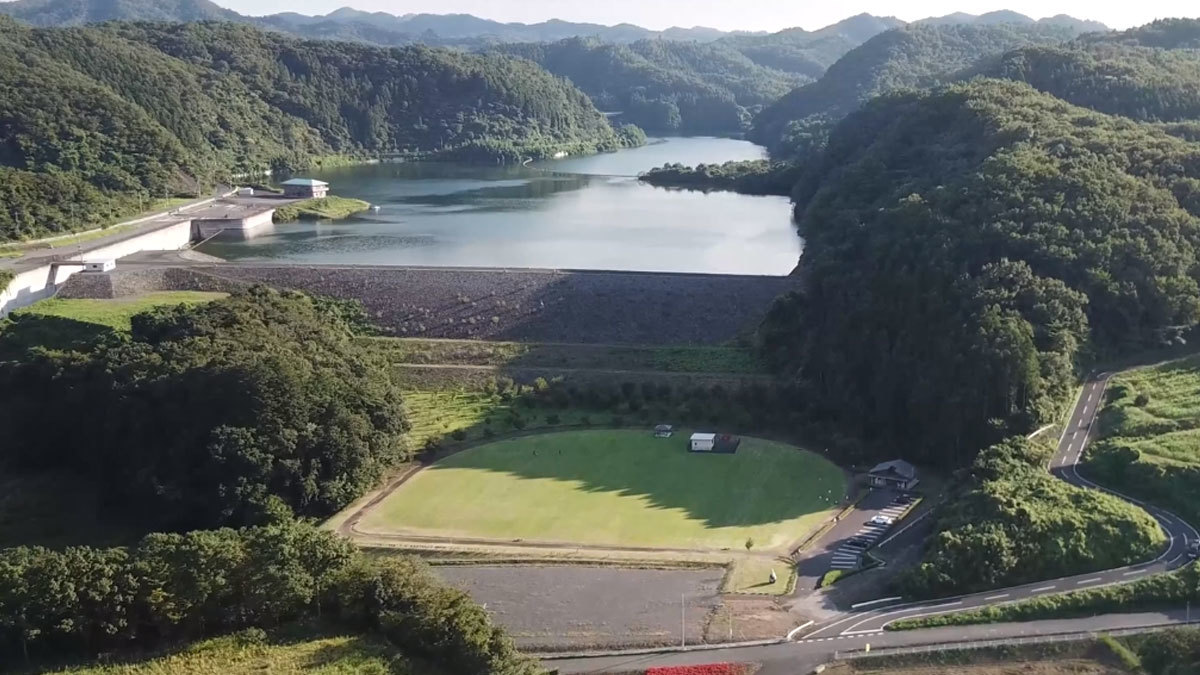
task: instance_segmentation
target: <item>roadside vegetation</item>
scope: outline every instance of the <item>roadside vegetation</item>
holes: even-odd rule
[[[908,654],[871,655],[829,664],[824,672],[831,675],[994,675],[1019,672],[1029,675],[1116,675],[1120,674],[1179,675],[1192,672],[1190,666],[1200,660],[1200,630],[1193,628],[1180,628],[1130,635],[1114,636],[1102,635],[1097,638],[1039,644],[1018,644],[965,649],[949,649]]]
[[[330,195],[320,199],[310,199],[286,205],[275,210],[273,218],[275,223],[285,223],[303,220],[343,220],[357,213],[363,212],[370,208],[370,204],[361,200]]]
[[[1049,450],[1018,436],[981,452],[970,468],[958,472],[958,493],[942,509],[936,532],[920,564],[900,578],[899,586],[906,594],[918,597],[946,596],[1017,585],[1028,582],[1117,567],[1150,559],[1165,545],[1165,537],[1155,520],[1142,509],[1102,492],[1075,487],[1050,475],[1045,468]]]
[[[1179,570],[1147,577],[1134,582],[1055,595],[1050,595],[969,611],[896,621],[888,626],[887,630],[908,630],[931,627],[1031,621],[1047,619],[1070,618],[1112,613],[1177,609],[1187,604],[1200,602],[1200,568],[1194,563]]]
[[[347,634],[333,626],[322,629],[319,624],[315,628],[291,627],[269,632],[258,629],[248,629],[225,636],[203,640],[185,647],[139,658],[133,657],[114,663],[65,667],[48,671],[60,675],[223,675],[229,673],[265,672],[274,675],[352,675],[363,673],[387,673],[391,675],[439,675],[445,671],[407,660],[391,645],[379,638]]]
[[[1106,485],[1172,510],[1191,523],[1200,522],[1200,356],[1124,373],[1113,379],[1106,393],[1105,406],[1101,412],[1099,438],[1090,446],[1085,470],[1090,477]]]

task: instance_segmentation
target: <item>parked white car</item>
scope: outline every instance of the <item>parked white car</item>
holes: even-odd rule
[[[869,524],[886,526],[890,526],[895,523],[895,519],[885,515],[879,514],[868,520]]]

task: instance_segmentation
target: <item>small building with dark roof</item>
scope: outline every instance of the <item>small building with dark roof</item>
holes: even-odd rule
[[[913,465],[906,461],[898,459],[876,465],[868,474],[868,481],[871,487],[882,487],[906,490],[911,489],[919,482],[916,469]]]
[[[285,196],[289,198],[314,199],[320,199],[325,198],[328,194],[329,188],[329,184],[325,182],[313,179],[305,178],[294,178],[282,183]]]

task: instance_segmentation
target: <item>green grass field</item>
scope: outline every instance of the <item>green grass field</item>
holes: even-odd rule
[[[32,315],[61,318],[109,327],[115,330],[129,330],[131,318],[137,314],[159,306],[183,304],[198,304],[225,297],[227,294],[185,291],[154,292],[128,298],[108,299],[67,299],[51,298],[14,312],[15,316]]]
[[[1111,382],[1107,395],[1108,400],[1101,418],[1101,436],[1137,450],[1146,461],[1182,464],[1200,464],[1200,356],[1184,360],[1121,374]]]
[[[403,532],[436,536],[569,542],[586,544],[743,551],[747,538],[754,541],[753,551],[781,551],[813,529],[842,501],[846,486],[843,471],[822,457],[778,443],[746,438],[736,455],[699,455],[686,452],[687,431],[668,439],[656,439],[646,430],[589,430],[538,435],[492,443],[452,455],[415,476],[363,518],[362,528],[371,532]]]

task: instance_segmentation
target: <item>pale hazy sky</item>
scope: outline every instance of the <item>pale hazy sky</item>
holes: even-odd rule
[[[1082,18],[1099,20],[1114,28],[1126,28],[1167,17],[1200,16],[1200,7],[1195,0],[932,0],[849,0],[843,1],[815,0],[214,0],[219,4],[246,14],[265,14],[288,11],[322,15],[345,5],[368,11],[384,11],[394,14],[417,13],[466,13],[502,21],[537,22],[552,18],[608,24],[627,22],[655,29],[677,26],[703,25],[728,30],[776,30],[794,26],[815,29],[862,12],[910,20],[962,11],[976,14],[999,9],[1010,9],[1037,18],[1063,13]]]

